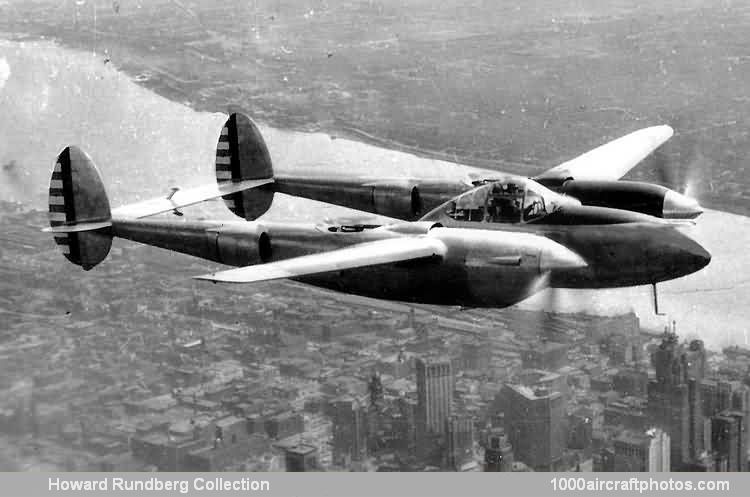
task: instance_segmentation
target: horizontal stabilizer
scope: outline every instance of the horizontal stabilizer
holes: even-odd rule
[[[70,225],[64,225],[54,226],[42,229],[43,232],[52,233],[76,233],[88,231],[92,231],[109,227],[112,225],[112,221],[103,221],[101,222],[96,222],[78,223]]]
[[[571,178],[578,180],[618,180],[665,142],[673,136],[674,130],[669,125],[661,125],[638,130],[629,134],[609,142],[549,170],[536,177],[537,180],[563,180]]]
[[[445,255],[446,247],[440,240],[430,237],[400,238],[367,242],[344,248],[321,253],[303,256],[280,261],[243,267],[195,277],[199,279],[217,282],[236,283],[250,283],[302,276],[383,264],[399,262],[437,256],[441,257]]]
[[[272,178],[254,179],[227,182],[219,184],[211,184],[183,190],[178,190],[169,196],[152,199],[119,207],[112,211],[112,216],[123,218],[143,218],[185,207],[216,198],[242,191],[259,187],[274,182]]]

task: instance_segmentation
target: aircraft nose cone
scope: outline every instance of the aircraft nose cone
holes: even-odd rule
[[[703,209],[695,199],[691,198],[672,190],[668,190],[663,201],[663,217],[673,219],[694,219],[703,213]]]
[[[691,274],[705,267],[710,263],[712,256],[704,247],[695,241],[686,237],[680,245],[678,260],[684,274]]]
[[[691,255],[693,264],[696,268],[696,271],[703,268],[709,264],[712,258],[711,254],[703,247],[696,243],[696,247],[691,250]]]

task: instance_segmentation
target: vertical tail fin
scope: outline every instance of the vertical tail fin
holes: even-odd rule
[[[50,228],[44,230],[53,233],[55,241],[69,261],[89,270],[105,259],[110,250],[112,237],[108,228],[111,224],[111,216],[109,202],[97,168],[87,154],[77,147],[71,146],[66,148],[58,155],[51,178],[49,192],[49,214]]]
[[[235,113],[229,116],[222,129],[218,141],[216,153],[216,176],[218,184],[255,179],[273,179],[272,163],[267,147],[259,130],[249,117],[240,113]],[[268,210],[272,202],[274,194],[273,184],[260,187],[223,196],[226,205],[234,214],[249,220],[256,219]]]

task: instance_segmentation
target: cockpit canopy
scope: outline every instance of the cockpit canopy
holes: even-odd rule
[[[457,221],[489,222],[496,223],[510,223],[533,222],[557,210],[564,204],[570,202],[577,202],[573,199],[565,197],[550,190],[532,180],[518,177],[509,177],[508,179],[489,182],[455,198],[437,209],[442,214]]]

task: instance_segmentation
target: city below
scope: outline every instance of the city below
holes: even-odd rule
[[[24,212],[15,204],[1,203],[0,216],[5,248],[0,256],[0,311],[4,325],[0,331],[0,466],[1,470],[335,471],[747,471],[750,442],[750,350],[739,347],[708,351],[700,340],[680,336],[679,319],[658,332],[642,329],[635,313],[607,317],[518,310],[468,310],[400,304],[323,291],[286,280],[255,287],[224,287],[191,282],[188,275],[205,271],[206,262],[128,243],[116,243],[109,262],[85,275],[62,260],[52,241],[37,230],[47,222],[44,211]]]

